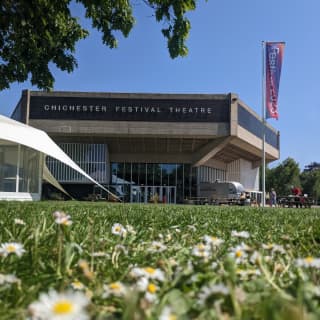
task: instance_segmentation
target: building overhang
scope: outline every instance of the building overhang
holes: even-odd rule
[[[139,161],[144,158],[147,162],[167,159],[167,162],[180,161],[198,166],[212,160],[228,163],[242,158],[252,162],[253,167],[260,165],[262,154],[262,135],[263,123],[258,115],[234,94],[150,94],[67,92],[42,92],[26,91],[20,101],[19,108],[13,113],[16,117],[20,114],[27,116],[26,122],[35,127],[44,130],[57,142],[74,142],[107,143],[110,154],[110,160]],[[266,161],[270,162],[279,158],[279,133],[267,124],[264,129],[266,134],[265,151]]]

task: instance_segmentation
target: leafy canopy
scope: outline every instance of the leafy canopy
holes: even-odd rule
[[[77,65],[74,55],[76,42],[87,37],[89,32],[80,25],[78,19],[72,16],[70,9],[71,0],[1,0],[0,5],[0,91],[9,87],[12,82],[25,82],[31,74],[31,83],[41,89],[48,90],[52,89],[54,84],[54,78],[49,68],[49,63],[53,63],[63,71],[72,72]],[[129,0],[75,0],[84,5],[86,18],[90,19],[93,27],[102,32],[102,42],[110,48],[118,47],[115,32],[120,32],[124,37],[128,36],[135,23],[135,19],[133,15],[132,4]],[[171,58],[187,55],[188,50],[185,44],[190,30],[190,22],[186,16],[187,12],[195,9],[197,0],[141,0],[153,10],[156,21],[165,23],[162,33],[167,40],[167,45]]]

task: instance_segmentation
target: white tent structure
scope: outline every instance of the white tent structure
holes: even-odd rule
[[[78,172],[97,185],[112,195],[113,197],[118,199],[119,198],[101,185],[84,171],[55,143],[44,131],[37,129],[1,115],[0,116],[0,200],[41,200],[42,178],[46,180],[62,191],[65,192],[60,184],[54,178],[46,167],[44,161],[46,154],[62,162]]]

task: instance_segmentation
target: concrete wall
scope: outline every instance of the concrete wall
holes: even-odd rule
[[[258,191],[259,189],[259,167],[253,168],[252,163],[249,161],[243,159],[239,159],[227,164],[227,180],[230,181],[235,181],[239,182],[243,185],[245,189]]]

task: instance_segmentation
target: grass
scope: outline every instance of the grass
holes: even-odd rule
[[[320,262],[319,258],[320,232],[320,209],[308,209],[228,207],[161,205],[140,205],[75,202],[71,201],[30,203],[0,202],[0,245],[11,242],[22,244],[25,251],[20,257],[13,253],[0,255],[0,319],[32,319],[32,313],[28,309],[31,304],[39,299],[41,293],[48,293],[51,288],[59,292],[75,291],[74,282],[82,285],[77,289],[89,299],[89,306],[82,311],[83,318],[98,319],[170,319],[169,315],[184,319],[320,319]],[[52,213],[57,211],[65,212],[73,222],[70,226],[56,223]],[[153,272],[163,274],[163,280],[144,273],[147,267]],[[4,275],[15,274],[17,281],[5,281]],[[117,222],[121,231],[112,233],[112,229]],[[120,286],[125,288],[120,292],[110,290]],[[210,242],[219,239],[224,242]]]

